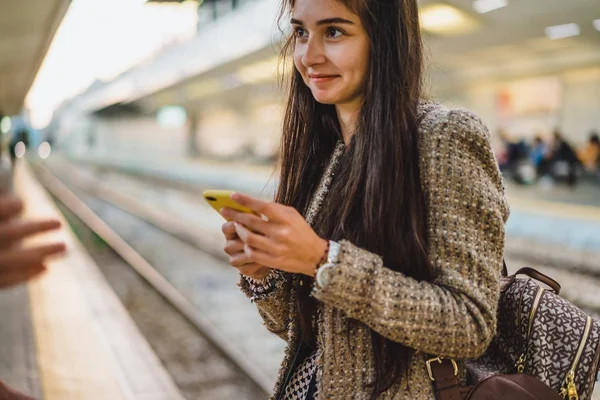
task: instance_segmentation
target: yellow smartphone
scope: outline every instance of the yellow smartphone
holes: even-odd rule
[[[235,202],[230,196],[234,193],[233,191],[221,190],[207,190],[203,192],[203,196],[213,209],[220,213],[220,210],[225,207],[230,208],[234,210],[246,213],[252,213],[252,210]]]

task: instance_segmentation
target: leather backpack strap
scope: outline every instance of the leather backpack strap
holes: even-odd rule
[[[561,286],[558,282],[544,274],[532,268],[528,267],[523,267],[517,271],[514,275],[524,274],[536,280],[545,284],[551,288],[558,296],[559,292],[560,294]]]
[[[438,400],[463,400],[463,395],[461,392],[461,385],[458,376],[458,368],[455,360],[439,357],[428,360],[426,363],[429,376],[432,381],[436,398]]]

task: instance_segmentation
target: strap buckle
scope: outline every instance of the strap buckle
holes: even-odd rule
[[[443,360],[450,360],[454,369],[454,376],[458,376],[458,366],[454,359],[442,357],[437,357],[433,358],[426,361],[426,365],[430,380],[433,382],[435,381],[431,365],[432,362],[437,362],[441,365]]]

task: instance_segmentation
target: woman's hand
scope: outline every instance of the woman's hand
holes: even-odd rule
[[[244,243],[239,238],[235,229],[234,222],[227,222],[222,227],[222,231],[224,234],[227,241],[224,248],[225,253],[230,256],[230,264],[238,269],[241,274],[257,279],[264,278],[269,272],[271,269],[255,263],[251,261],[244,251]]]
[[[327,241],[319,237],[296,209],[273,202],[268,202],[237,193],[231,196],[236,202],[253,210],[255,214],[237,212],[225,207],[221,212],[224,217],[234,222],[235,230],[240,240],[244,243],[243,250],[245,255],[250,262],[292,273],[299,273],[314,277],[316,266],[323,256],[327,246]],[[269,221],[262,219],[263,214]]]
[[[15,218],[21,213],[23,205],[21,201],[12,195],[2,194],[0,198],[0,289],[17,285],[23,283],[40,274],[46,270],[45,263],[49,257],[65,252],[65,244],[60,242],[24,248],[20,246],[22,241],[32,236],[42,232],[58,229],[60,225],[60,221],[51,219],[34,221],[20,221]]]

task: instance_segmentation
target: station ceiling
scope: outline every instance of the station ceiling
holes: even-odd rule
[[[17,114],[21,108],[51,43],[55,33],[69,6],[71,0],[0,0],[0,113],[7,115]]]
[[[442,3],[450,4],[472,16],[478,25],[469,32],[453,35],[425,34],[433,67],[452,75],[458,79],[474,80],[487,77],[499,79],[522,75],[546,74],[578,66],[587,66],[600,65],[600,32],[594,24],[594,20],[600,20],[600,0],[508,0],[506,6],[487,13],[479,14],[474,11],[474,0],[451,0]],[[546,34],[546,28],[567,24],[576,24],[580,31],[578,35],[552,40]],[[441,1],[438,0],[419,0],[421,8]]]

